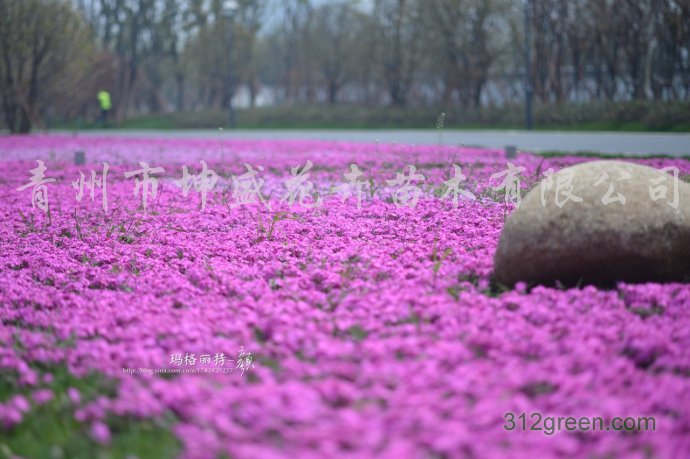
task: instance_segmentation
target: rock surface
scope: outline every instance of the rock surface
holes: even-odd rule
[[[517,282],[552,285],[558,282],[566,286],[580,284],[613,285],[616,281],[641,282],[690,281],[690,184],[674,179],[672,173],[628,162],[607,160],[588,162],[565,168],[544,179],[525,196],[520,206],[509,216],[503,229],[494,259],[493,282],[510,287]],[[677,203],[674,197],[677,183]]]

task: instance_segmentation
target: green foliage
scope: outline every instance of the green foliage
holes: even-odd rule
[[[113,397],[116,392],[115,383],[96,373],[92,373],[82,378],[74,377],[63,365],[38,368],[41,374],[50,373],[53,378],[51,382],[41,386],[52,391],[54,395],[51,400],[41,405],[34,403],[19,424],[4,430],[0,427],[0,458],[17,456],[29,458],[109,459],[135,457],[157,459],[176,457],[180,449],[179,443],[170,431],[173,418],[169,416],[162,419],[147,420],[124,417],[108,416],[105,421],[111,433],[112,439],[109,445],[98,444],[89,434],[90,425],[76,420],[74,415],[75,405],[66,393],[70,387],[79,391],[82,404],[95,400],[98,396]],[[18,375],[5,372],[0,374],[0,401],[4,402],[13,395],[21,394],[30,400],[29,388],[18,385]]]
[[[364,340],[368,335],[367,331],[358,324],[356,324],[351,326],[347,329],[347,333],[354,341],[358,342]]]
[[[545,158],[555,158],[569,156],[576,156],[594,158],[611,159],[612,154],[587,151],[570,152],[550,150],[548,151],[539,152],[538,155]],[[642,154],[644,155],[636,154],[631,155],[629,154],[620,153],[615,154],[615,158],[646,159],[677,159],[678,157],[672,155],[656,153],[650,154]],[[687,155],[679,157],[688,160],[690,160],[690,155]],[[685,180],[689,176],[681,176],[680,178]]]
[[[435,238],[432,248],[431,261],[434,263],[432,268],[434,283],[436,280],[437,274],[446,258],[452,253],[452,249],[449,247],[445,248],[442,253],[439,253],[437,244],[438,240]]]
[[[436,128],[440,135],[438,108],[369,107],[345,105],[311,105],[307,106],[279,106],[237,110],[237,127],[244,129],[431,129]],[[556,106],[540,106],[535,109],[534,124],[536,129],[545,130],[622,131],[647,131],[690,132],[690,103],[634,102],[576,104]],[[521,129],[524,124],[523,106],[509,106],[501,108],[489,108],[478,110],[444,109],[443,130],[454,129]],[[227,125],[227,112],[220,110],[203,110],[192,112],[182,112],[165,115],[149,115],[129,119],[116,127],[130,129],[216,129]],[[97,124],[79,126],[83,128],[99,128]]]
[[[265,240],[272,241],[274,237],[274,233],[277,225],[280,221],[287,220],[299,220],[299,216],[296,214],[290,213],[286,211],[279,211],[273,215],[268,224],[268,226],[264,226],[262,215],[259,212],[258,219],[258,234],[257,241],[265,239]]]

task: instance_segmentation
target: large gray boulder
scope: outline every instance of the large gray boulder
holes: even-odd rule
[[[494,259],[493,282],[510,287],[519,281],[550,285],[560,282],[564,285],[588,284],[613,285],[616,281],[643,282],[690,281],[690,184],[673,178],[673,173],[623,161],[593,161],[565,168],[544,179],[525,196],[520,206],[509,216],[503,229]]]

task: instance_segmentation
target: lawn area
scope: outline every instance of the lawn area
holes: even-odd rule
[[[485,108],[480,111],[447,107],[398,108],[337,105],[316,105],[312,106],[279,106],[237,110],[236,119],[237,128],[244,129],[432,129],[439,126],[439,115],[444,113],[442,126],[446,129],[524,129],[524,108],[520,106],[510,106],[499,108]],[[690,132],[690,104],[676,103],[628,102],[612,104],[603,103],[571,104],[560,107],[536,107],[534,114],[534,129],[541,130],[580,131],[663,132]],[[110,126],[125,129],[214,129],[228,126],[228,113],[222,109],[154,115],[141,115]],[[51,123],[51,127],[63,129],[80,129],[101,128],[96,122],[72,121]]]

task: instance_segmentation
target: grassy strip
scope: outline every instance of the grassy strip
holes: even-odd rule
[[[519,106],[488,108],[478,111],[439,107],[407,108],[315,105],[311,106],[279,106],[237,110],[236,127],[243,129],[435,129],[439,114],[445,112],[444,129],[521,129],[524,125],[523,107]],[[572,104],[560,106],[538,106],[534,113],[534,128],[541,130],[619,131],[626,132],[690,132],[690,103],[625,102],[621,103]],[[220,110],[202,111],[140,116],[134,117],[112,127],[127,129],[214,129],[228,126],[228,113]],[[101,128],[98,123],[73,122],[53,123],[52,128],[73,129]]]
[[[40,370],[41,377],[48,373],[52,375],[52,382],[40,384],[42,389],[50,389],[53,393],[52,399],[42,404],[33,402],[27,386],[19,386],[17,373],[6,371],[0,373],[0,401],[4,403],[14,395],[24,395],[30,402],[30,410],[25,412],[21,422],[9,428],[0,425],[0,458],[17,456],[29,458],[114,459],[135,457],[167,459],[178,456],[180,448],[179,441],[171,434],[172,416],[165,419],[136,419],[128,417],[109,416],[104,420],[111,433],[111,440],[107,445],[96,442],[89,434],[90,425],[76,420],[74,415],[75,405],[68,395],[68,388],[78,389],[81,397],[80,404],[91,401],[100,396],[114,397],[116,389],[115,384],[95,372],[83,378],[77,378],[70,374],[64,366],[54,367],[43,366]]]
[[[586,151],[579,151],[575,152],[559,151],[543,151],[534,153],[535,155],[547,158],[555,158],[569,156],[575,156],[608,159],[679,159],[690,160],[690,155],[676,156],[661,153],[643,154],[630,154],[620,153],[614,154]]]

